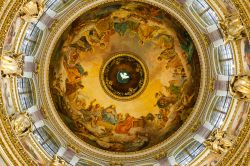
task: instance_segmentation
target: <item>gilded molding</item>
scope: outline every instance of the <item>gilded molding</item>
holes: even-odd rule
[[[4,41],[10,27],[12,23],[13,19],[17,14],[17,13],[23,2],[23,0],[19,0],[15,2],[10,10],[11,11],[5,14],[7,14],[4,20],[3,25],[1,28],[0,35],[0,48],[2,48],[3,48]],[[3,51],[0,49],[0,53],[1,52]]]
[[[2,98],[2,94],[0,91],[0,97],[1,95],[0,102],[0,111],[1,109],[0,117],[2,125],[0,126],[0,130],[4,139],[5,140],[7,144],[6,144],[1,140],[0,139],[0,144],[5,151],[5,152],[13,164],[18,165],[19,161],[22,165],[30,165],[32,166],[37,164],[29,157],[28,156],[27,152],[25,151],[11,127],[9,119],[7,117],[6,111],[3,102]],[[7,10],[10,12],[5,12],[5,18],[2,25],[0,33],[0,52],[2,52],[2,50],[5,38],[12,23],[13,19],[16,15],[23,2],[23,0],[19,0],[21,1],[12,1],[9,3],[14,2],[12,6]],[[0,8],[1,10],[3,6],[5,2],[5,1],[0,2]],[[7,145],[9,149],[10,148],[11,152],[6,148]],[[14,155],[17,158],[13,158]]]
[[[32,166],[37,164],[29,157],[28,156],[27,152],[24,149],[19,141],[19,140],[14,132],[11,127],[10,124],[9,118],[6,117],[8,116],[4,113],[5,111],[4,107],[3,109],[3,103],[0,107],[1,111],[0,118],[4,127],[0,126],[0,130],[3,136],[5,141],[7,142],[7,146],[11,149],[11,154],[7,149],[6,153],[8,153],[8,156],[14,164],[19,162],[23,164],[24,165],[28,165]],[[13,155],[19,160],[17,161],[11,159],[13,159],[12,155]],[[3,147],[5,147],[5,144],[2,144],[2,142],[0,142]]]
[[[229,165],[231,165],[233,161],[232,159],[236,157],[237,159],[245,146],[242,145],[244,141],[247,141],[243,144],[248,144],[250,139],[250,135],[247,135],[249,131],[250,125],[250,110],[248,113],[247,120],[246,120],[243,128],[235,141],[233,148],[231,148],[221,161],[217,164],[220,166]],[[248,13],[250,12],[245,11],[244,6],[245,4],[241,3],[241,1],[239,0],[232,0],[233,3],[238,10],[242,21],[245,24],[246,28],[246,32],[249,40],[250,38],[250,18],[248,17]]]
[[[228,123],[228,128],[230,128],[233,124],[235,118],[237,114],[237,111],[234,111],[231,119],[230,120],[229,125]],[[240,106],[241,102],[239,102],[238,99],[236,105],[235,109],[238,110]]]
[[[236,166],[249,166],[250,162],[250,148],[248,148],[247,152],[243,153],[242,157],[240,159],[235,165]]]
[[[242,57],[241,44],[241,40],[237,40],[239,41],[235,41],[231,43],[231,44],[234,49],[232,49],[234,58],[234,60],[238,60],[238,63],[235,64],[236,67],[234,68],[236,69],[235,72],[237,74],[242,73],[244,71]]]
[[[207,0],[207,2],[218,15],[220,18],[223,18],[225,14],[226,16],[226,12],[223,8],[223,7],[217,2],[221,0]]]
[[[10,161],[14,164],[17,164],[16,160],[13,158],[12,153],[10,153],[8,149],[6,147],[5,142],[4,144],[3,139],[0,139],[0,143],[1,147],[4,151],[8,157]],[[1,133],[3,134],[4,131],[1,124],[0,129]]]
[[[240,133],[234,142],[234,144],[233,146],[225,155],[220,161],[218,164],[218,166],[231,165],[232,165],[232,162],[234,162],[234,158],[238,159],[245,147],[246,148],[248,146],[250,138],[249,130],[250,126],[250,110],[248,113],[247,121],[246,119],[243,129],[240,132]]]
[[[2,8],[3,6],[5,2],[6,4],[5,0],[1,0],[3,1],[0,1],[0,12]]]

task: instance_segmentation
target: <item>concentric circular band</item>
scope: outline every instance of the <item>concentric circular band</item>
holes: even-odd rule
[[[145,89],[148,82],[148,70],[143,60],[137,56],[136,56],[132,53],[117,53],[107,59],[103,64],[101,68],[99,76],[100,76],[100,81],[101,85],[106,93],[111,97],[114,99],[122,101],[126,101],[131,100],[139,96]],[[123,72],[128,72],[131,77],[129,81],[126,83],[120,83],[118,79],[117,78],[117,73]]]

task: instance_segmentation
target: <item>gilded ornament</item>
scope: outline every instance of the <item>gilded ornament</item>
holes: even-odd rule
[[[39,74],[40,68],[40,63],[39,62],[35,62],[35,72],[33,73],[38,74]]]
[[[249,0],[244,1],[246,2],[240,0],[231,0],[234,5],[237,9],[239,13],[239,15],[241,19],[243,24],[245,25],[246,29],[246,35],[250,41],[250,29],[249,31],[250,24],[249,11],[245,8],[248,7],[249,2],[247,2]]]
[[[239,75],[237,76],[233,76],[233,77],[230,83],[229,88],[230,93],[232,96],[233,97],[240,100],[246,101],[250,101],[250,76],[246,75]]]
[[[23,70],[23,55],[19,53],[15,53],[11,51],[8,51],[3,53],[0,59],[0,68],[2,77],[7,77],[22,76]]]
[[[52,160],[49,166],[67,166],[66,162],[62,159],[61,159],[56,155],[54,155]]]
[[[11,122],[13,129],[18,136],[23,137],[27,135],[32,132],[32,121],[28,114],[29,113],[24,112],[20,112],[22,113],[15,114],[10,117],[11,121]]]
[[[26,22],[36,22],[44,12],[44,7],[45,1],[43,0],[27,0],[22,7],[21,6],[20,12],[19,14],[21,19],[22,19]]]
[[[122,166],[124,165],[120,162],[116,161],[110,161],[109,164],[111,166]]]
[[[205,41],[206,46],[209,46],[210,42],[207,35],[204,34],[203,37],[204,43]]]
[[[224,36],[224,43],[226,44],[234,40],[238,40],[244,37],[245,35],[245,28],[239,16],[239,15],[236,14],[232,15],[234,14],[227,16],[223,19],[225,20],[219,20],[219,25],[221,28],[223,32]]]
[[[221,154],[227,152],[233,144],[231,139],[229,137],[225,131],[221,131],[220,129],[216,129],[204,143],[204,145],[208,148],[213,152],[217,154]]]
[[[209,84],[209,91],[212,92],[215,90],[215,79],[212,79]]]
[[[196,132],[201,124],[200,120],[199,122],[198,120],[191,129],[191,130],[193,133]]]
[[[159,160],[166,157],[167,155],[167,153],[165,152],[161,152],[157,154],[157,156],[156,154],[154,158],[157,160]]]
[[[48,113],[43,109],[45,108],[41,108],[40,110],[42,114],[44,117],[44,119],[47,119],[48,117]]]
[[[68,144],[67,147],[73,150],[74,152],[79,153],[82,151],[78,148],[80,147],[77,147],[72,144]]]
[[[3,149],[6,154],[13,165],[25,165],[32,166],[36,165],[35,160],[34,162],[31,158],[20,143],[16,136],[16,135],[12,129],[11,131],[10,123],[8,119],[6,118],[5,109],[2,102],[3,102],[1,97],[0,99],[1,112],[0,114],[1,122],[2,124],[0,128],[0,134],[1,132],[3,137],[2,137],[4,141],[3,142],[1,138],[0,141],[0,145]],[[0,2],[0,5],[1,13],[3,9],[4,10],[3,5],[5,5],[6,12],[4,11],[4,18],[6,19],[1,20],[2,24],[1,30],[0,33],[0,51],[2,54],[2,49],[5,37],[12,22],[14,17],[15,17],[23,2],[23,0],[15,0],[17,1],[11,0],[7,2],[6,0]]]

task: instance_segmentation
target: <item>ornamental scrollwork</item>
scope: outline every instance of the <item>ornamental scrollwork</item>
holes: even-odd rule
[[[66,162],[62,159],[61,159],[56,155],[54,155],[52,160],[49,166],[67,166]]]
[[[219,129],[216,129],[204,143],[205,146],[213,152],[217,154],[222,154],[228,151],[233,144],[231,139],[229,137],[227,133],[226,132]]]

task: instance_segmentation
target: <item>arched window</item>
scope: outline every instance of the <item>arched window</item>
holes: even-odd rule
[[[73,0],[48,0],[45,5],[46,9],[50,9],[56,12],[59,12],[66,8],[67,6],[73,2]]]
[[[33,84],[32,79],[19,77],[17,79],[17,89],[20,101],[21,109],[21,110],[25,110],[29,108],[34,105],[35,102],[33,98],[32,85]]]
[[[223,122],[230,107],[231,101],[232,101],[231,97],[227,96],[222,96],[221,98],[220,96],[214,108],[213,107],[213,111],[210,118],[210,123],[214,126],[216,127],[214,128],[220,127],[220,126]]]
[[[195,13],[194,14],[204,22],[203,25],[206,27],[212,25],[217,24],[218,16],[217,18],[216,14],[211,8],[205,1],[206,0],[194,0],[190,8],[191,11]]]
[[[37,27],[35,23],[30,23],[26,31],[26,34],[23,40],[21,47],[21,52],[25,54],[26,56],[30,56],[33,55],[33,52],[39,40],[38,39],[40,35],[41,33],[42,35],[42,31]]]
[[[60,144],[59,142],[54,135],[47,126],[43,126],[43,127],[38,128],[33,131],[33,133],[35,137],[40,144],[49,155],[52,156],[57,153],[58,150],[60,146]]]
[[[185,147],[177,154],[175,158],[177,163],[181,165],[187,165],[189,163],[202,152],[205,147],[204,145],[197,141],[193,141],[193,142],[189,144]]]
[[[219,65],[219,70],[220,72],[218,73],[225,75],[232,75],[234,71],[233,55],[231,47],[228,43],[227,45],[222,45],[217,48],[216,49],[216,53],[218,57]]]

